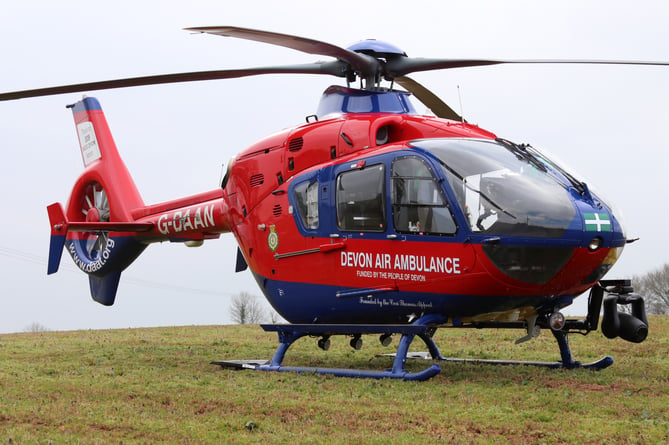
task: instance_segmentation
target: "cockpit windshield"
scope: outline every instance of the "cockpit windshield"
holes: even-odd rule
[[[567,187],[560,183],[547,169],[541,159],[515,145],[500,140],[464,139],[435,139],[414,141],[412,145],[428,150],[438,158],[472,231],[485,234],[533,237],[561,237],[574,218],[576,211],[569,197]]]

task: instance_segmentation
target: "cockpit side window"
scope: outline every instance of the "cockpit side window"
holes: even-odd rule
[[[417,233],[447,235],[456,233],[457,228],[439,184],[426,162],[421,158],[414,156],[407,156],[396,159],[393,163],[391,170],[391,185],[393,220],[396,231],[406,233]]]
[[[297,185],[294,190],[294,196],[298,209],[298,213],[304,226],[308,229],[318,229],[319,225],[318,198],[318,182],[304,182],[304,183]]]
[[[337,178],[336,192],[337,212],[337,222],[339,230],[350,231],[367,231],[384,232],[386,227],[385,204],[385,191],[384,164],[377,164],[360,169],[352,170],[341,173]]]

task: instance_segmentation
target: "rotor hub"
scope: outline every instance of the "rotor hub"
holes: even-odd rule
[[[99,210],[95,207],[89,208],[86,214],[86,222],[100,222],[100,214]]]
[[[386,58],[390,56],[398,56],[407,57],[406,53],[395,45],[380,40],[372,39],[367,39],[355,43],[348,47],[348,50],[373,56],[378,57]]]

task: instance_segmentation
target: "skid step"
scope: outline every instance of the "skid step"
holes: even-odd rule
[[[218,365],[225,369],[248,370],[253,370],[260,366],[268,364],[270,360],[222,360],[218,361],[213,361],[209,363],[213,365]]]

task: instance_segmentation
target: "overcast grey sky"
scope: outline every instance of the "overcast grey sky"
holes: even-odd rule
[[[235,25],[294,34],[345,46],[365,38],[385,39],[417,57],[561,58],[669,60],[669,3],[662,1],[466,1],[382,2],[244,1],[118,1],[112,2],[25,0],[4,5],[0,18],[1,90],[6,91],[151,74],[312,62],[321,58],[278,47],[217,36],[193,35],[181,29],[188,26]],[[166,244],[152,245],[123,275],[115,306],[106,308],[90,300],[87,279],[65,255],[58,275],[46,276],[49,229],[45,207],[55,201],[66,202],[75,179],[83,169],[71,112],[64,107],[80,98],[79,93],[0,103],[0,204],[0,332],[21,331],[35,322],[52,329],[71,329],[229,323],[229,296],[242,291],[260,293],[249,273],[234,274],[235,242],[230,234],[196,249]],[[502,137],[550,150],[624,213],[629,236],[642,239],[628,247],[608,277],[625,277],[646,272],[668,261],[666,225],[669,215],[664,194],[668,187],[669,144],[664,134],[669,118],[669,68],[604,66],[496,66],[417,74],[413,76],[459,110],[458,85],[465,117]],[[339,78],[276,75],[242,79],[89,92],[100,100],[121,153],[147,205],[215,188],[220,178],[222,164],[240,150],[268,133],[304,122],[304,116],[313,114],[322,90]],[[585,297],[579,298],[572,311],[585,313]]]

